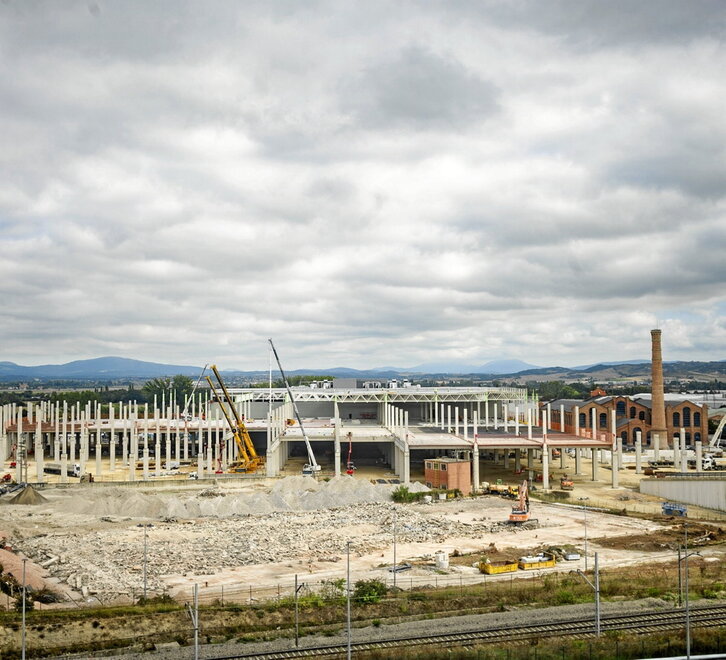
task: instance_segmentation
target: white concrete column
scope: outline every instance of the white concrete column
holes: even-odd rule
[[[687,455],[687,445],[685,432],[685,428],[681,428],[681,465],[680,472],[687,472],[688,468]]]
[[[497,401],[493,402],[493,426],[495,430],[498,430],[498,419],[497,408],[498,410]]]
[[[636,474],[642,474],[642,468],[641,464],[642,460],[642,435],[641,431],[636,431],[635,450],[636,469],[635,470]]]
[[[612,483],[611,481],[612,488],[619,488],[619,472],[618,453],[617,448],[613,453],[611,463]],[[617,437],[616,442],[616,447],[622,445],[622,439]]]
[[[503,457],[503,466],[505,470],[509,470],[510,465],[509,464],[509,453],[510,449],[507,447],[504,448]]]
[[[454,433],[457,437],[459,434],[459,408],[457,405],[454,409],[454,429],[455,429]]]
[[[150,461],[149,456],[149,450],[148,445],[143,448],[142,466],[143,464],[143,480],[148,481],[150,476],[150,472],[149,465]]]
[[[439,406],[438,402],[433,402],[434,418],[434,425],[435,427],[439,427]]]
[[[484,403],[484,415],[485,413],[484,421],[484,425],[486,429],[490,426],[489,417],[489,400],[487,399]]]
[[[560,431],[565,434],[565,413],[564,404],[560,404]]]
[[[156,478],[161,477],[162,461],[161,445],[160,438],[160,434],[157,434],[155,438],[155,474]]]
[[[591,450],[592,472],[592,481],[598,481],[598,462],[597,449],[593,448]]]
[[[475,437],[472,450],[472,469],[473,491],[475,493],[479,492],[480,477],[479,458],[479,447]],[[475,417],[477,412],[474,412]]]
[[[171,454],[171,441],[169,436],[168,429],[165,435],[165,450],[166,462],[165,466],[167,471],[170,470]]]
[[[60,483],[68,483],[67,466],[67,454],[63,453],[60,458],[60,466],[61,470],[60,477]]]
[[[334,431],[334,466],[335,476],[341,476],[341,448],[340,425],[340,419],[338,416],[338,407],[336,402],[336,415]]]
[[[696,457],[696,471],[700,473],[703,471],[702,452],[702,443],[700,440],[694,442]]]
[[[472,434],[475,441],[478,437],[479,433],[479,416],[477,411],[473,411],[472,426]]]
[[[518,472],[522,469],[521,462],[521,452],[522,454],[521,448],[515,448],[515,471]]]
[[[463,408],[463,437],[465,441],[468,440],[468,412],[467,408]]]
[[[204,457],[202,453],[197,454],[197,475],[198,479],[202,479],[204,475]]]
[[[672,450],[673,466],[675,470],[679,470],[680,460],[680,438],[676,438],[675,435],[672,440]],[[681,429],[679,433],[683,434],[683,429]]]
[[[550,489],[549,472],[549,456],[550,452],[547,446],[544,444],[542,454],[543,486],[543,490],[547,491]]]
[[[515,435],[518,436],[520,435],[520,414],[519,407],[515,405]]]
[[[597,423],[597,411],[594,406],[591,410],[591,436],[593,440],[598,440]]]
[[[580,476],[583,474],[582,469],[582,464],[581,449],[576,447],[575,454],[575,475]]]
[[[658,433],[651,433],[651,446],[653,449],[654,460],[659,460],[660,438]]]
[[[99,436],[96,443],[96,452],[95,461],[96,465],[95,470],[95,479],[99,480],[101,475],[102,469],[102,447]]]
[[[37,482],[42,483],[44,480],[44,457],[43,452],[44,452],[42,432],[42,419],[40,415],[38,415],[35,436],[34,448],[36,464],[36,472]]]
[[[527,469],[529,470],[533,470],[534,468],[534,449],[532,448],[527,448]]]
[[[531,408],[528,408],[527,413],[527,436],[529,440],[533,439],[532,418],[532,412],[533,412]]]
[[[565,447],[560,447],[560,468],[565,470],[566,466],[566,457],[567,455]]]

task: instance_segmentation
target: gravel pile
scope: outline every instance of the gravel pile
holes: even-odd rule
[[[59,511],[94,516],[127,516],[135,518],[161,518],[194,519],[202,517],[225,517],[282,511],[309,511],[372,502],[390,502],[393,485],[375,485],[366,480],[356,480],[346,476],[336,477],[327,482],[317,482],[312,477],[294,476],[280,480],[266,493],[246,493],[225,495],[221,490],[207,489],[195,495],[183,495],[149,494],[120,488],[76,493],[70,497],[59,497],[55,504]]]

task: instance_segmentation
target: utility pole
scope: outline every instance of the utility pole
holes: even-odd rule
[[[22,585],[22,619],[21,660],[26,660],[26,591],[27,593],[26,584],[26,566],[27,558],[23,558]]]
[[[351,660],[352,645],[351,632],[351,594],[350,571],[350,549],[351,541],[348,541],[346,545],[347,551],[347,624],[347,659]]]
[[[689,596],[689,574],[688,559],[689,555],[688,550],[688,523],[684,523],[684,527],[685,543],[684,547],[685,555],[685,604],[686,626],[686,656],[687,660],[690,660],[691,656],[690,619]]]
[[[588,548],[587,525],[587,501],[589,501],[589,497],[582,497],[578,500],[585,502],[584,506],[584,532],[585,534],[584,539],[585,551],[584,549],[585,559],[584,565],[586,573],[588,569]]]
[[[393,518],[393,584],[394,590],[396,587],[396,580],[397,572],[396,568],[397,564],[397,512],[394,507]]]
[[[305,583],[298,584],[298,576],[299,575],[295,574],[295,586],[294,603],[295,625],[295,645],[297,649],[299,642],[299,630],[298,607],[298,594],[301,589],[305,586]]]
[[[591,582],[583,571],[577,570],[578,573],[593,590],[595,594],[595,600],[596,634],[599,638],[601,631],[601,618],[600,595],[599,566],[598,554],[597,551],[594,555],[594,582]]]
[[[198,584],[194,584],[193,595],[193,607],[188,604],[186,605],[188,613],[193,625],[194,633],[194,660],[199,660],[199,614],[198,591]]]

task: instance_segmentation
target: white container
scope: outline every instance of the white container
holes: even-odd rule
[[[423,502],[427,504],[431,504],[433,499],[431,495],[424,495],[422,499],[423,499]]]
[[[435,554],[435,565],[437,569],[442,570],[449,568],[449,557],[447,551],[437,551]]]
[[[439,501],[444,501],[448,498],[447,497],[446,493],[439,493],[438,496]]]

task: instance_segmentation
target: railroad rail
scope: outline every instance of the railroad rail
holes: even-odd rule
[[[494,628],[447,634],[420,635],[413,637],[397,637],[378,640],[353,642],[350,647],[355,651],[369,651],[409,646],[464,646],[493,643],[515,642],[536,637],[595,637],[594,619],[590,617],[524,626]],[[625,630],[635,634],[644,634],[679,628],[685,625],[685,610],[635,612],[628,614],[602,616],[601,621],[601,631]],[[347,644],[331,645],[254,653],[245,653],[222,656],[214,656],[213,660],[235,660],[240,659],[275,660],[316,657],[332,657],[346,655]],[[690,623],[692,627],[711,627],[726,626],[726,606],[716,605],[690,608]]]

